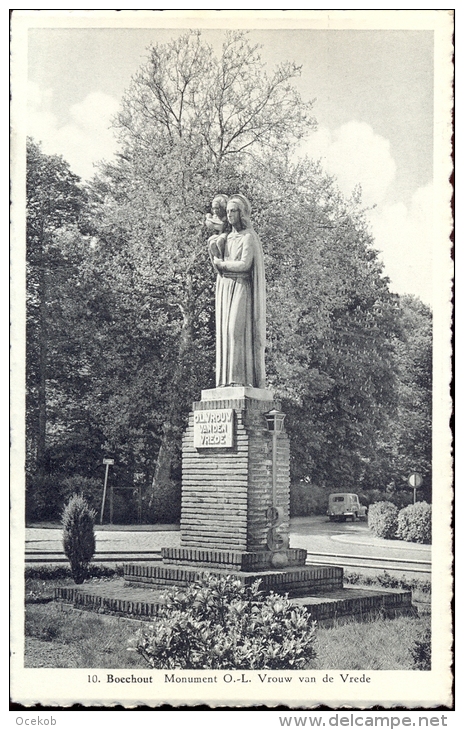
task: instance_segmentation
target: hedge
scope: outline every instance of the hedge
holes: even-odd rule
[[[431,531],[432,527],[431,516],[431,505],[425,502],[417,502],[416,504],[410,505],[399,511],[398,518],[397,537],[402,540],[410,542],[425,544],[431,544]]]
[[[369,507],[368,514],[368,525],[372,532],[378,537],[388,539],[395,539],[398,525],[398,509],[393,503],[384,501],[374,503]]]

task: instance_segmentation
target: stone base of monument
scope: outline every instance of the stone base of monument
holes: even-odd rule
[[[289,542],[290,456],[289,439],[283,427],[284,415],[270,390],[247,387],[229,387],[203,391],[201,401],[194,403],[182,444],[182,499],[180,548],[162,548],[162,562],[124,564],[124,579],[108,585],[56,589],[56,597],[75,606],[137,617],[153,617],[163,602],[162,591],[167,588],[184,588],[195,583],[206,574],[232,575],[247,586],[260,579],[260,590],[289,596],[290,600],[307,607],[312,619],[324,624],[349,617],[359,621],[378,615],[390,617],[414,613],[410,592],[398,590],[355,589],[343,586],[343,568],[336,566],[306,565],[307,550],[291,548]]]
[[[311,596],[290,598],[291,603],[306,607],[312,620],[317,621],[319,626],[330,626],[348,621],[365,621],[377,618],[395,618],[399,616],[416,616],[417,612],[411,601],[411,592],[393,589],[346,587],[345,588],[321,593]],[[55,599],[64,605],[69,605],[78,610],[87,610],[110,615],[142,620],[146,620],[156,616],[160,608],[164,604],[163,591],[147,586],[138,588],[128,585],[122,578],[110,583],[106,581],[78,586],[55,588]]]
[[[124,578],[127,584],[136,587],[146,587],[150,586],[159,589],[170,587],[185,587],[197,582],[207,574],[222,575],[226,574],[232,576],[247,586],[259,579],[261,591],[274,593],[287,594],[292,597],[299,596],[306,596],[323,592],[343,589],[343,568],[335,566],[316,566],[310,565],[279,570],[254,572],[242,572],[226,569],[209,568],[205,569],[173,565],[156,565],[126,564],[124,568]]]
[[[244,551],[191,548],[162,548],[161,551],[163,563],[174,564],[186,567],[194,566],[215,569],[252,572],[256,571],[269,570],[273,568],[294,567],[305,566],[308,551],[302,549],[288,548],[272,552],[268,550],[250,552]]]

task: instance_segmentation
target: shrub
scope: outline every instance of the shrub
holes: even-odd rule
[[[430,628],[426,628],[423,635],[420,638],[416,639],[411,649],[411,653],[414,669],[418,670],[427,671],[431,671],[431,632]]]
[[[83,496],[90,507],[97,510],[101,503],[102,493],[101,480],[76,474],[64,477],[60,481],[60,486],[61,504],[65,505],[74,494],[79,494]]]
[[[63,536],[63,543],[64,551],[70,562],[72,576],[76,584],[82,583],[87,576],[88,566],[95,552],[95,543],[94,524],[96,515],[95,511],[91,509],[83,496],[74,494],[65,507],[62,514]]]
[[[301,479],[300,481],[291,483],[290,492],[290,515],[293,517],[315,515],[327,515],[329,494],[338,491],[337,487],[330,485],[319,486],[310,482],[305,479]]]
[[[69,566],[65,565],[36,565],[30,565],[25,567],[25,579],[47,580],[52,581],[71,577],[72,574]],[[110,578],[123,576],[123,564],[117,564],[113,567],[103,564],[94,563],[88,566],[87,573],[87,578]]]
[[[364,575],[357,573],[344,572],[343,578],[345,583],[355,585],[379,585],[383,587],[394,588],[400,588],[406,590],[416,590],[421,592],[426,595],[431,595],[431,581],[427,579],[423,579],[411,578],[407,575],[403,575],[399,577],[393,576],[386,571],[373,576],[369,575]]]
[[[65,476],[58,474],[51,474],[44,477],[40,480],[29,483],[26,492],[26,516],[28,521],[56,521],[60,519],[64,505],[68,502],[72,495],[78,493],[83,495],[91,507],[96,507],[101,501],[101,481],[94,478],[86,477],[81,475]]]
[[[411,489],[404,489],[406,490],[397,489],[388,495],[388,501],[390,501],[400,510],[406,506],[411,505],[413,497]]]
[[[169,592],[165,594],[165,603],[152,623],[140,630],[135,640],[135,650],[141,654],[152,668],[193,669],[304,669],[314,656],[315,622],[310,621],[310,615],[305,609],[291,605],[287,597],[271,594],[266,596],[259,591],[259,580],[248,588],[232,576],[210,576],[206,575],[201,582],[182,591]]]
[[[59,519],[61,502],[61,498],[59,484],[55,476],[46,476],[42,478],[34,480],[28,480],[26,491],[26,519],[29,521],[51,521]]]
[[[399,539],[411,542],[426,544],[431,544],[431,505],[425,502],[418,502],[415,504],[409,505],[401,510],[398,515],[398,520],[397,535]]]
[[[156,524],[172,524],[180,522],[181,506],[181,483],[171,480],[168,482],[158,484],[156,491],[152,497],[150,503],[145,505],[143,512],[146,514],[149,523]]]
[[[381,538],[392,539],[396,536],[397,526],[398,511],[397,507],[390,502],[376,502],[369,507],[368,514],[368,526],[376,536]]]
[[[390,501],[387,494],[377,489],[363,489],[362,492],[358,492],[358,497],[361,493],[363,497],[363,503],[365,503],[369,506],[376,502],[386,501]]]

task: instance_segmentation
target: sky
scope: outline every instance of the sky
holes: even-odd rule
[[[357,183],[362,186],[363,202],[368,208],[368,221],[393,291],[402,294],[414,294],[430,306],[433,300],[433,219],[434,61],[434,33],[430,30],[310,30],[302,29],[250,30],[249,41],[262,45],[261,55],[270,72],[279,63],[290,60],[302,65],[301,75],[295,82],[304,100],[314,100],[313,111],[318,127],[301,146],[300,152],[321,160],[327,171],[335,176],[343,193],[349,195]],[[93,176],[95,162],[111,159],[117,147],[110,125],[133,75],[145,60],[149,43],[166,43],[184,31],[166,28],[33,28],[28,30],[28,92],[27,133],[41,143],[45,153],[63,155],[75,172],[85,179]],[[219,54],[224,36],[223,30],[204,30],[201,35]]]

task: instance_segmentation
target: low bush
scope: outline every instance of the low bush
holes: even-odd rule
[[[74,475],[65,477],[60,480],[59,489],[61,497],[61,505],[66,505],[75,493],[82,495],[87,502],[90,508],[97,510],[101,503],[101,480],[76,474]]]
[[[376,502],[369,507],[368,514],[368,525],[371,531],[378,537],[386,539],[392,539],[396,537],[398,522],[398,510],[396,506],[390,502]]]
[[[425,502],[418,502],[404,508],[399,512],[398,517],[397,537],[402,540],[412,542],[424,544],[431,544],[431,532],[432,528],[431,519],[431,505]]]
[[[69,578],[73,575],[68,565],[30,565],[25,567],[25,579],[55,580],[65,578]],[[87,572],[87,578],[102,578],[123,577],[123,564],[116,564],[114,568],[107,565],[96,563],[88,565]]]
[[[426,595],[431,595],[431,581],[426,579],[411,578],[403,575],[399,577],[393,576],[385,570],[383,572],[373,576],[369,575],[364,575],[357,573],[344,572],[344,582],[353,585],[377,585],[388,588],[398,588],[406,590],[416,590],[421,592]]]
[[[28,480],[26,488],[26,517],[27,521],[51,521],[59,518],[61,505],[62,505],[59,485],[55,477],[46,476],[40,479]]]
[[[358,489],[357,493],[362,504],[368,505],[368,506],[376,502],[388,502],[394,504],[399,510],[412,502],[412,493],[411,489],[387,489],[385,492],[378,489]]]
[[[182,591],[169,592],[165,593],[165,601],[154,621],[139,631],[134,643],[134,649],[141,654],[152,668],[196,669],[305,669],[314,657],[315,624],[306,610],[290,604],[288,598],[276,594],[264,595],[259,590],[259,580],[248,588],[231,576],[206,576],[201,582]]]
[[[387,495],[387,500],[392,502],[400,510],[412,503],[413,496],[411,489],[396,489]]]
[[[290,493],[290,515],[293,517],[315,515],[323,515],[327,513],[328,501],[328,496],[331,490],[326,487],[319,487],[303,479],[298,482],[291,483]]]
[[[145,502],[143,509],[147,522],[151,524],[173,524],[180,521],[181,505],[181,483],[171,480],[166,483],[161,482],[157,486],[156,492],[152,496],[149,503]]]
[[[90,507],[96,507],[100,504],[101,496],[101,480],[80,475],[66,476],[58,474],[50,474],[39,480],[29,483],[26,490],[26,517],[28,521],[54,521],[59,520],[64,506],[74,494],[80,493],[87,501]]]
[[[427,627],[419,638],[417,638],[412,646],[410,651],[414,667],[414,669],[424,671],[431,671],[431,631],[430,627]]]
[[[64,551],[70,562],[71,572],[75,583],[79,584],[83,582],[87,576],[88,566],[95,552],[95,540],[94,527],[96,512],[90,508],[83,495],[75,494],[71,498],[63,510],[62,520],[63,530],[63,545]]]

